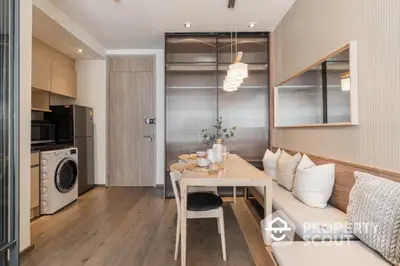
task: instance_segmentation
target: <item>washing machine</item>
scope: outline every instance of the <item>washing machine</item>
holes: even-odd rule
[[[40,214],[52,214],[56,212],[74,201],[78,198],[78,153],[76,148],[68,148],[66,149],[54,150],[41,152],[41,158],[40,165],[41,169],[40,182]]]

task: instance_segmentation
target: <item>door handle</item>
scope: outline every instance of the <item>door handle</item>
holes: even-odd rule
[[[155,125],[156,123],[156,118],[151,118],[149,119],[145,119],[145,124],[150,124]]]
[[[149,143],[153,141],[153,138],[150,136],[143,136],[143,138],[147,138]]]

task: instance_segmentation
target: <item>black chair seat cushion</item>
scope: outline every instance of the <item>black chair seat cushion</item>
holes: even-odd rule
[[[220,196],[216,195],[212,193],[204,192],[194,192],[196,193],[192,193],[188,194],[187,205],[187,209],[191,211],[206,211],[216,209],[222,206],[223,202],[223,201]]]

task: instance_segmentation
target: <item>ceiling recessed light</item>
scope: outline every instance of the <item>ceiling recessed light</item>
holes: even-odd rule
[[[85,51],[83,49],[79,48],[78,48],[75,50],[79,53],[83,53]]]
[[[252,28],[256,26],[256,22],[253,22],[248,25],[251,29]]]
[[[190,23],[186,23],[184,24],[185,28],[190,28],[191,26],[191,24]]]

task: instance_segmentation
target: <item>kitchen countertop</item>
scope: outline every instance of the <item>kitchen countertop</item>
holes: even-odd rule
[[[68,148],[72,148],[74,146],[70,144],[48,144],[46,145],[42,145],[38,146],[38,145],[35,146],[31,145],[31,153],[33,153],[45,151],[55,150]]]

